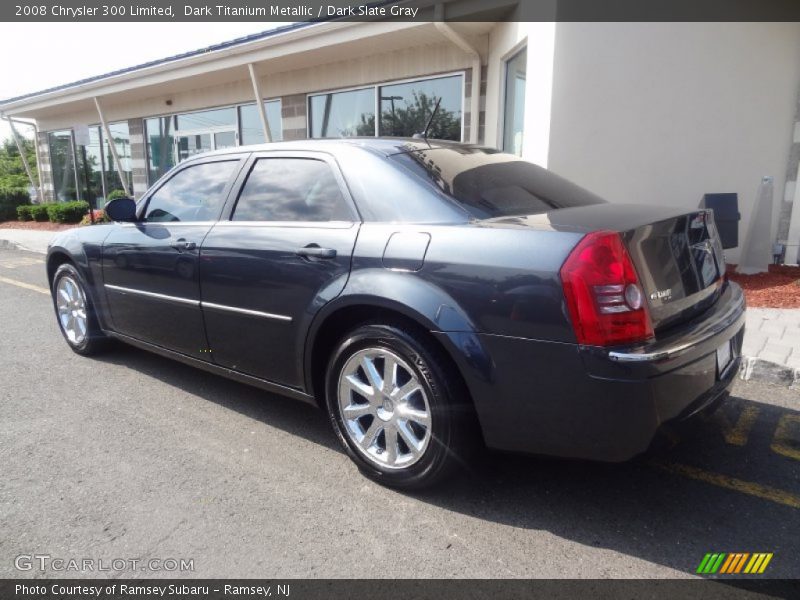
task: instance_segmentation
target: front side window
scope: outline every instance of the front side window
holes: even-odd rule
[[[310,138],[365,136],[375,136],[375,87],[364,89],[330,93],[310,96],[309,103]]]
[[[258,160],[252,168],[238,200],[232,217],[233,221],[295,221],[310,222],[333,221],[352,221],[353,215],[328,164],[321,160],[301,158],[264,158]]]
[[[144,220],[148,222],[187,222],[217,220],[225,199],[223,193],[238,163],[237,159],[190,166],[178,172],[156,191],[150,198],[147,204]]]
[[[422,133],[434,110],[437,100],[441,99],[439,107],[429,129],[427,138],[460,141],[461,137],[463,88],[461,75],[451,76],[383,86],[379,87],[380,98],[380,119],[379,136],[411,137],[415,134]]]

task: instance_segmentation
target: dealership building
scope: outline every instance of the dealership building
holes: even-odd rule
[[[471,18],[469,0],[454,0],[437,5],[434,22],[385,21],[296,23],[229,42],[0,102],[0,114],[35,121],[42,194],[47,202],[83,198],[101,204],[110,191],[120,189],[138,197],[169,168],[195,154],[214,149],[272,141],[345,136],[411,136],[423,128],[437,99],[441,103],[431,135],[500,148],[549,168],[612,201],[696,208],[706,193],[737,193],[741,242],[757,212],[767,213],[770,242],[784,243],[787,262],[796,262],[800,240],[800,190],[796,185],[800,152],[800,23],[584,23],[452,21]],[[737,261],[738,249],[730,250],[730,260]]]

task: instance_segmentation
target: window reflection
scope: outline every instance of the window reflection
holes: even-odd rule
[[[330,93],[312,96],[309,100],[309,111],[310,133],[312,138],[366,136],[373,136],[375,132],[375,87],[357,90]]]
[[[218,218],[224,199],[223,192],[238,161],[223,161],[187,167],[170,179],[151,196],[147,206],[145,220],[149,222],[185,222],[214,220]]]
[[[258,144],[266,142],[260,118],[255,104],[245,105],[240,107],[240,113],[241,141],[242,145]],[[279,141],[283,140],[282,131],[281,100],[272,100],[264,103],[266,113],[272,141]]]
[[[129,129],[127,122],[112,123],[108,125],[120,161],[122,170],[125,177],[128,191],[132,190],[132,175],[131,152]],[[115,164],[109,141],[103,134],[103,157],[106,195],[115,190],[124,190],[123,186]]]
[[[428,132],[428,138],[461,141],[462,109],[462,75],[453,76],[384,86],[379,87],[381,116],[379,134],[383,136],[410,137],[417,133],[422,133],[434,110],[437,100],[441,98],[440,106]]]
[[[350,221],[352,216],[329,166],[325,162],[311,159],[277,158],[258,160],[249,175],[238,201],[232,219],[240,221]]]
[[[236,125],[236,111],[235,107],[222,108],[181,114],[177,115],[177,126],[178,130],[183,131],[206,129],[218,127],[229,126],[234,130]]]
[[[53,182],[56,200],[61,201],[68,201],[77,199],[74,157],[72,146],[72,134],[70,130],[49,132],[48,137]]]
[[[149,181],[153,183],[174,166],[173,130],[173,117],[146,118],[145,125],[147,139],[148,171]]]
[[[521,156],[522,152],[525,103],[527,53],[528,49],[524,48],[507,62],[506,67],[505,98],[504,115],[503,151]]]

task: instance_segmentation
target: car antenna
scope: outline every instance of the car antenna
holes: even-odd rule
[[[439,97],[436,102],[435,106],[431,115],[426,125],[424,130],[421,134],[417,134],[412,137],[424,139],[427,143],[427,136],[433,121],[438,111],[442,97]]]

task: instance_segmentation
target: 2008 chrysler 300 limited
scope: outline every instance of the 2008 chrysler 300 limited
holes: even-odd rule
[[[129,198],[112,201],[106,210],[116,223],[64,231],[50,245],[47,266],[58,322],[70,348],[81,354],[95,353],[111,337],[205,369],[323,406],[345,450],[366,474],[388,485],[416,488],[442,479],[480,442],[497,449],[620,462],[646,450],[660,424],[712,407],[727,395],[740,359],[745,307],[741,289],[726,279],[722,250],[711,213],[609,203],[543,169],[510,155],[475,146],[419,140],[354,139],[279,143],[206,154],[185,161],[157,182],[136,205]]]

